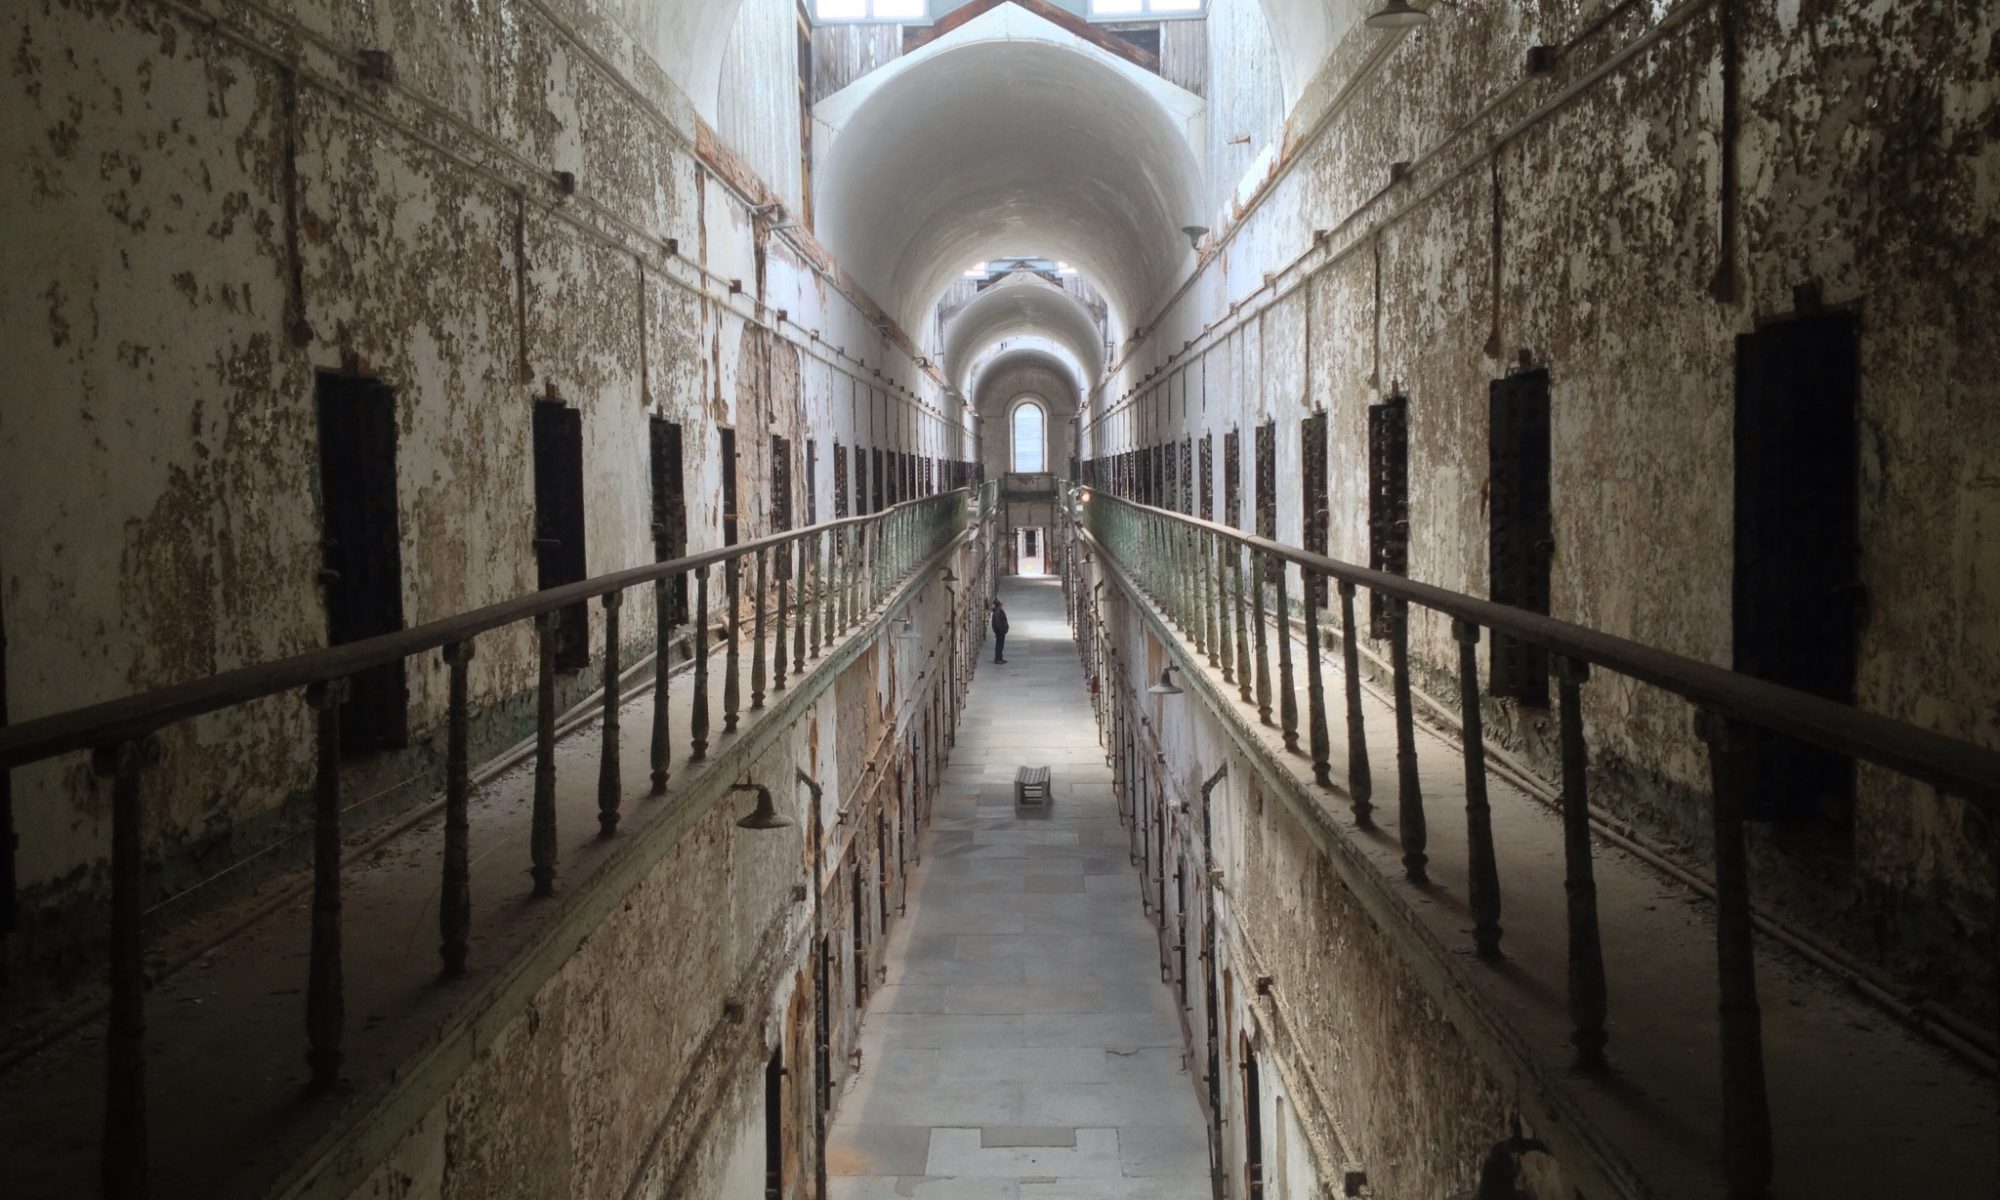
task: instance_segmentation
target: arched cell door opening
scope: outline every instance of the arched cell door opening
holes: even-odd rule
[[[1033,400],[1025,400],[1015,405],[1010,419],[1011,441],[1011,469],[1015,472],[1041,472],[1047,470],[1047,417],[1045,407]]]

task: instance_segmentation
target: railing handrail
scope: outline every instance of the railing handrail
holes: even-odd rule
[[[656,580],[665,579],[789,542],[875,521],[887,515],[979,491],[969,486],[900,502],[874,513],[832,520],[670,560],[644,564],[512,598],[386,634],[220,672],[188,681],[0,727],[0,769],[9,769],[68,753],[112,746],[192,718],[315,684],[349,677],[364,670],[465,641],[480,634]]]
[[[1487,628],[1676,694],[1697,706],[1900,772],[1985,807],[2000,806],[2000,751],[1588,627],[1314,553],[1190,515],[1133,502],[1084,485],[1092,503],[1106,502],[1204,531],[1334,578]]]

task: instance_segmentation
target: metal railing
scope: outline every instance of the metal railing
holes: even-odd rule
[[[1501,894],[1489,806],[1476,648],[1483,629],[1549,652],[1556,676],[1567,927],[1567,1005],[1577,1066],[1592,1071],[1605,1067],[1607,993],[1598,922],[1581,697],[1594,669],[1652,685],[1689,701],[1710,759],[1725,1174],[1734,1196],[1766,1195],[1773,1168],[1745,835],[1751,788],[1751,740],[1765,730],[1898,772],[1987,809],[2000,808],[2000,752],[1578,625],[1308,552],[1215,523],[1083,488],[1073,488],[1065,576],[1093,544],[1108,556],[1266,725],[1277,728],[1286,750],[1308,760],[1316,783],[1333,788],[1327,693],[1320,654],[1328,580],[1338,603],[1348,751],[1345,788],[1357,827],[1371,827],[1374,790],[1365,737],[1355,597],[1365,587],[1387,607],[1399,846],[1404,873],[1413,883],[1427,883],[1427,818],[1417,766],[1408,628],[1410,605],[1449,616],[1456,644],[1467,817],[1467,885],[1474,949],[1485,960],[1501,958]],[[1081,637],[1101,642],[1094,601],[1072,586],[1069,609]],[[1295,630],[1305,648],[1303,669],[1294,659]],[[1296,675],[1305,674],[1303,715]],[[1129,719],[1113,704],[1114,727]]]
[[[143,1197],[148,1173],[144,1025],[143,780],[158,757],[154,733],[179,722],[290,692],[299,692],[314,713],[313,862],[306,1012],[308,1061],[314,1090],[333,1088],[344,1056],[345,992],[342,970],[342,704],[349,680],[364,671],[437,650],[448,667],[442,873],[438,918],[443,976],[456,979],[466,973],[472,918],[470,891],[470,718],[467,671],[478,636],[528,621],[536,625],[539,663],[529,870],[533,896],[553,896],[556,873],[556,680],[559,613],[594,600],[604,608],[597,818],[602,838],[617,832],[624,795],[619,733],[622,643],[619,616],[624,593],[649,584],[654,589],[655,669],[649,764],[651,795],[667,791],[677,740],[688,763],[706,759],[712,740],[710,622],[723,624],[720,723],[725,734],[821,654],[855,631],[903,577],[930,560],[965,528],[974,491],[961,488],[870,513],[548,589],[382,636],[224,672],[191,682],[0,727],[0,771],[81,751],[112,784],[110,958],[104,1137],[100,1154],[106,1196]],[[691,708],[685,730],[669,729],[670,641],[680,594],[692,582]],[[977,497],[981,520],[994,508],[990,484]]]

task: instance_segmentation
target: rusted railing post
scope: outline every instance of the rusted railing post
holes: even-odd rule
[[[1348,786],[1356,827],[1372,828],[1372,777],[1367,747],[1364,711],[1362,707],[1355,609],[1356,585],[1342,579],[1338,584],[1341,612],[1343,667],[1348,747]]]
[[[1273,557],[1276,566],[1274,592],[1275,602],[1274,631],[1278,644],[1279,670],[1279,708],[1281,733],[1286,751],[1299,752],[1298,725],[1298,710],[1294,676],[1288,589],[1289,568],[1283,559]]]
[[[460,977],[466,973],[471,915],[469,876],[469,711],[467,669],[474,650],[470,640],[447,644],[441,652],[448,667],[449,695],[444,816],[444,845],[439,913],[440,953],[445,977]]]
[[[561,614],[549,611],[536,617],[538,657],[536,752],[530,846],[532,894],[545,897],[553,895],[557,859],[555,791],[556,776],[555,753],[557,635],[561,624]]]
[[[766,662],[765,598],[767,594],[767,560],[770,552],[769,548],[759,548],[755,553],[755,576],[752,595],[753,621],[751,676],[751,710],[763,708],[765,694]],[[781,576],[777,584],[780,597],[778,612],[779,629],[775,687],[781,688],[784,671],[783,644],[783,597],[784,583]]]
[[[726,647],[723,689],[723,732],[735,731],[739,722],[741,698],[741,651],[742,555],[727,559],[723,564],[726,602]]]
[[[1406,876],[1412,883],[1427,885],[1427,829],[1415,747],[1408,644],[1408,621],[1407,602],[1393,598],[1390,603],[1391,657],[1399,790],[1398,805],[1399,834]]]
[[[111,915],[104,1131],[100,1161],[103,1191],[108,1200],[141,1200],[149,1191],[149,1144],[145,1058],[144,871],[139,774],[158,759],[157,742],[149,735],[94,752],[93,772],[112,781]]]
[[[1579,1067],[1592,1070],[1603,1066],[1606,1041],[1607,991],[1601,950],[1586,785],[1587,757],[1580,705],[1580,687],[1588,679],[1588,663],[1563,655],[1557,661],[1560,714],[1560,743],[1568,930],[1568,995],[1573,1027],[1572,1038]]]
[[[1271,726],[1272,684],[1270,669],[1264,587],[1262,577],[1265,571],[1260,551],[1248,547],[1249,551],[1249,589],[1251,593],[1255,660],[1254,664],[1256,700],[1260,723]]]
[[[1249,652],[1250,621],[1247,615],[1245,580],[1245,558],[1251,553],[1246,545],[1236,541],[1232,549],[1232,562],[1235,632],[1234,649],[1239,697],[1245,703],[1256,703],[1253,691],[1253,669]],[[1268,725],[1268,698],[1263,703],[1261,720]],[[1258,637],[1261,638],[1261,604],[1258,619],[1259,630]]]
[[[649,758],[651,795],[657,796],[665,794],[669,780],[671,755],[669,720],[670,708],[669,686],[671,673],[670,639],[671,617],[670,607],[671,583],[661,578],[654,583],[656,639],[653,717]],[[551,806],[550,834],[553,839],[553,806]]]
[[[340,761],[340,707],[350,691],[346,679],[316,683],[307,688],[306,699],[315,714],[316,736],[314,804],[314,870],[310,916],[310,937],[306,1018],[311,1088],[324,1091],[336,1084],[343,1059],[344,1009],[341,872],[342,860]]]
[[[787,626],[793,582],[790,561],[791,543],[785,543],[769,549],[776,578],[775,617],[775,630],[771,652],[774,673],[773,691],[782,690],[787,686]],[[763,635],[761,622],[763,591],[760,585],[759,594],[759,623],[757,638],[761,647]],[[762,707],[761,698],[755,698],[752,708]],[[763,567],[764,552],[760,552],[759,560],[760,573]],[[801,580],[798,585],[799,596],[803,598],[804,588]]]
[[[1325,592],[1324,580],[1302,566],[1303,607],[1306,648],[1308,695],[1308,742],[1315,780],[1320,786],[1331,787],[1330,760],[1330,739],[1325,703],[1319,611]]]
[[[1201,634],[1198,647],[1206,656],[1211,667],[1219,665],[1219,648],[1217,644],[1215,573],[1215,538],[1211,532],[1202,529],[1196,535],[1199,558],[1200,628]]]
[[[709,730],[709,705],[708,668],[710,653],[708,609],[708,567],[696,569],[696,618],[693,639],[693,654],[694,658],[690,721],[690,763],[705,760]]]
[[[1225,553],[1235,559],[1240,551],[1233,541],[1219,535],[1215,538],[1217,639],[1221,673],[1225,683],[1237,682],[1235,642],[1231,629],[1231,613],[1234,596],[1231,586],[1231,565],[1224,557]],[[1243,698],[1248,699],[1248,690],[1239,686],[1239,693]]]
[[[598,785],[599,837],[613,837],[620,819],[622,799],[622,767],[620,755],[621,655],[619,614],[622,606],[622,593],[614,590],[601,598],[605,614],[605,646],[603,672],[603,709],[600,734],[600,768]]]
[[[826,587],[826,561],[822,556],[827,534],[813,534],[808,554],[812,560],[812,656],[817,659],[823,645],[832,641],[832,629],[834,625],[834,599]],[[823,643],[819,636],[823,629],[828,635]]]
[[[1451,629],[1458,644],[1463,753],[1465,762],[1468,865],[1468,904],[1474,923],[1473,936],[1478,957],[1491,961],[1501,959],[1501,898],[1488,798],[1482,717],[1480,709],[1477,651],[1481,627],[1455,618]]]
[[[1729,1200],[1762,1200],[1769,1195],[1773,1167],[1771,1133],[1755,972],[1754,929],[1744,831],[1749,786],[1747,776],[1749,740],[1742,725],[1704,710],[1696,714],[1696,729],[1709,748],[1712,780],[1719,1000],[1724,1161]]]
[[[778,548],[778,554],[784,554],[787,563],[792,559],[792,552],[798,552],[798,582],[793,600],[799,606],[792,616],[792,674],[799,677],[806,673],[806,608],[811,605],[806,596],[806,580],[812,579],[812,554],[808,554],[808,543],[805,538],[797,538]],[[778,650],[784,650],[784,642],[778,642]]]

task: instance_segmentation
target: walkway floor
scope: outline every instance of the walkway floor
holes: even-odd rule
[[[1012,623],[1007,666],[983,662],[974,680],[903,921],[888,945],[888,982],[871,1006],[862,1030],[863,1070],[839,1101],[829,1138],[830,1200],[942,1197],[966,1200],[1208,1200],[1207,1134],[1186,1062],[1173,993],[1161,982],[1158,938],[1142,912],[1139,891],[1056,580],[1015,578],[1001,587]],[[1045,815],[1016,813],[1011,778],[1021,764],[1052,767],[1052,800]]]

